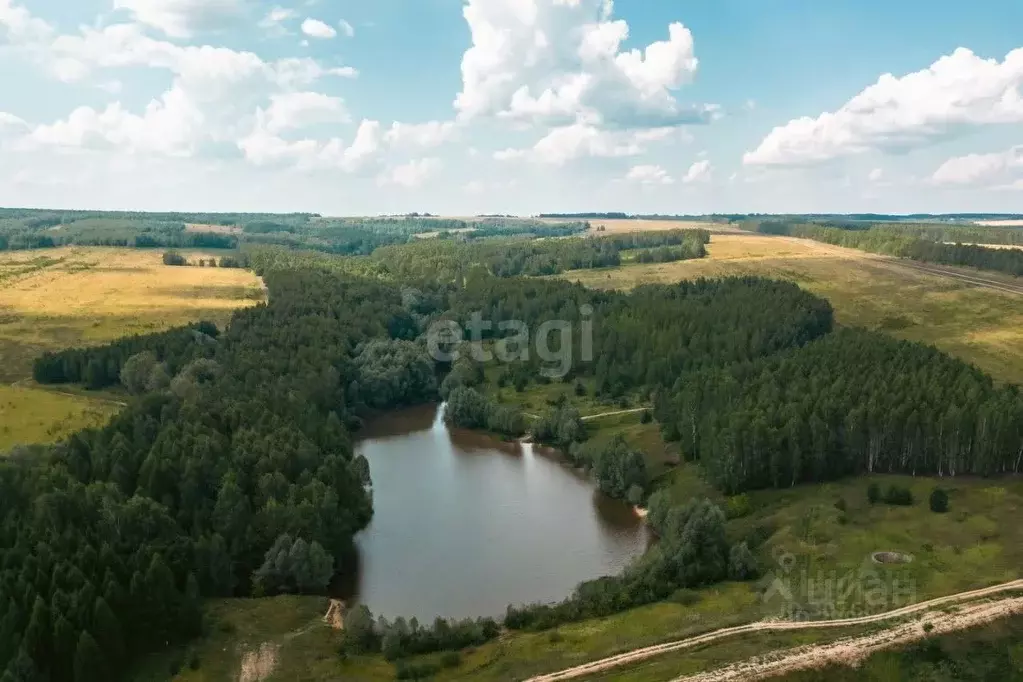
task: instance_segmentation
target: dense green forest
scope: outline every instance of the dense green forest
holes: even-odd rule
[[[249,247],[245,254],[257,273],[268,269],[314,266],[354,275],[381,278],[406,284],[455,283],[464,282],[476,272],[504,278],[558,274],[568,270],[610,267],[621,264],[624,254],[654,252],[661,261],[704,258],[711,234],[704,230],[676,230],[669,231],[601,237],[580,237],[560,239],[536,239],[529,237],[468,239],[458,232],[448,238],[418,239],[405,243],[388,245],[377,249],[368,257],[342,259],[279,247]]]
[[[427,233],[436,233],[444,239],[458,234],[464,239],[517,236],[524,238],[565,237],[586,231],[590,225],[583,221],[553,223],[536,220],[480,218],[471,221],[415,215],[374,218],[324,218],[316,214],[221,214],[199,213],[146,213],[17,209],[0,209],[0,250],[35,249],[71,245],[117,246],[143,248],[208,248],[233,249],[246,244],[261,244],[313,250],[340,255],[368,255],[381,246],[405,243]]]
[[[309,554],[296,564],[317,566],[325,552],[331,566],[351,549],[352,535],[367,524],[372,514],[367,463],[353,456],[348,430],[359,423],[353,407],[362,399],[359,380],[371,385],[405,368],[389,362],[387,349],[366,349],[366,342],[401,344],[418,333],[397,289],[378,282],[348,280],[316,270],[266,273],[270,303],[236,313],[229,329],[216,336],[191,329],[132,340],[47,362],[46,367],[88,367],[101,360],[105,369],[153,362],[150,371],[170,377],[172,368],[185,362],[168,383],[139,381],[143,392],[104,428],[82,431],[40,455],[0,459],[0,660],[5,680],[105,680],[117,676],[135,655],[198,634],[199,596],[250,594],[255,575],[262,591],[317,581],[307,570],[278,574],[258,573],[284,535],[303,540],[288,547]],[[432,396],[433,372],[424,378],[410,372],[392,385],[402,388],[388,396],[396,405]],[[140,352],[122,363],[125,352]]]
[[[970,267],[1001,272],[1015,276],[1023,276],[1023,249],[1008,249],[988,248],[967,242],[1016,245],[1023,245],[1023,229],[971,226],[871,226],[835,227],[813,224],[796,224],[779,221],[766,221],[757,224],[756,229],[762,233],[784,235],[811,239],[841,246],[901,257],[923,262]]]
[[[372,259],[378,269],[400,280],[415,280],[429,278],[452,280],[465,277],[474,269],[482,268],[488,273],[501,277],[554,275],[569,270],[618,266],[622,259],[622,252],[655,247],[673,247],[672,261],[704,257],[711,236],[704,230],[676,230],[660,232],[630,234],[608,237],[549,240],[495,239],[479,241],[447,240],[425,240],[420,243],[382,248],[372,254]]]
[[[59,352],[46,352],[34,362],[33,373],[35,380],[45,384],[80,383],[91,389],[100,389],[123,382],[134,393],[141,393],[137,386],[150,382],[161,387],[168,384],[188,362],[201,358],[212,358],[216,351],[219,331],[211,322],[201,322],[165,332],[127,337],[98,348],[82,349],[74,348]],[[136,380],[133,375],[142,373],[145,368],[145,377]],[[130,362],[129,372],[125,375],[125,365]]]
[[[989,475],[1020,471],[1023,464],[1023,399],[1017,386],[999,387],[977,369],[925,345],[892,339],[882,334],[860,330],[840,330],[797,351],[693,374],[660,395],[655,412],[668,439],[678,439],[684,455],[699,461],[711,481],[730,494],[753,488],[788,486],[803,482],[817,482],[861,473],[902,473],[926,475]]]

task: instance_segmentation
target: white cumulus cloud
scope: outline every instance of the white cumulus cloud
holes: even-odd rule
[[[237,19],[243,12],[242,0],[114,0],[114,8],[128,10],[138,22],[154,27],[175,38],[186,38],[198,31],[216,28]]]
[[[669,185],[674,183],[674,180],[665,169],[657,165],[639,165],[631,167],[626,176],[626,180],[646,185]]]
[[[260,28],[271,30],[276,30],[279,32],[286,32],[281,28],[281,24],[297,17],[297,13],[292,9],[275,6],[269,11],[259,23]]]
[[[704,159],[695,162],[691,165],[682,179],[682,182],[686,184],[708,181],[710,179],[712,170],[711,163],[708,159]]]
[[[48,23],[34,16],[23,6],[14,4],[12,0],[0,0],[0,40],[0,46],[4,41],[15,45],[44,39],[50,35],[53,29]]]
[[[946,160],[931,176],[931,181],[937,184],[946,185],[971,186],[992,188],[1016,185],[1023,187],[1023,149],[1023,145],[1019,145],[1002,152],[983,154],[971,154]]]
[[[355,30],[352,24],[342,18],[339,22],[340,27],[345,36],[349,38],[354,37],[355,33]]]
[[[337,31],[332,27],[324,22],[317,19],[307,18],[302,22],[301,29],[304,34],[310,37],[320,39],[329,39],[333,38],[337,35]]]
[[[326,95],[322,93],[306,91],[274,94],[270,98],[270,106],[265,110],[260,110],[259,114],[264,116],[266,131],[276,133],[289,129],[298,128],[321,123],[343,122],[350,120],[342,98]]]
[[[423,159],[413,160],[390,169],[379,176],[377,181],[381,184],[392,184],[410,188],[419,187],[442,168],[442,164],[438,158],[424,158]]]
[[[334,169],[349,172],[356,172],[372,162],[380,149],[379,121],[362,120],[351,144],[346,146],[340,138],[333,137],[325,141],[311,139],[287,140],[267,130],[262,121],[258,121],[254,129],[237,143],[247,160],[257,166],[279,165],[292,166],[303,170]]]
[[[619,128],[682,124],[707,120],[712,114],[710,108],[683,106],[675,99],[674,91],[691,80],[697,68],[692,35],[680,22],[668,25],[667,38],[650,44],[641,49],[622,50],[622,44],[630,35],[626,21],[612,19],[613,4],[610,0],[467,0],[462,12],[471,32],[472,44],[462,57],[462,89],[454,102],[461,118],[493,116],[558,125],[581,122]]]
[[[576,123],[552,129],[532,147],[523,149],[509,148],[495,153],[494,158],[500,161],[518,159],[523,159],[541,164],[562,165],[573,160],[590,157],[603,158],[626,157],[640,155],[646,151],[649,143],[664,140],[672,134],[672,129],[619,130],[605,130],[587,123]]]
[[[951,55],[943,56],[925,69],[899,77],[887,73],[834,112],[825,112],[815,118],[803,117],[773,129],[756,149],[744,155],[744,163],[752,165],[796,165],[820,162],[873,150],[908,149],[939,139],[960,134],[976,126],[999,124],[1023,123],[1023,97],[1019,88],[1023,82],[1023,47],[1009,52],[1002,61],[981,58],[967,48],[958,48]]]
[[[39,126],[29,138],[33,144],[68,147],[117,147],[132,152],[151,152],[178,156],[193,154],[206,143],[233,143],[244,135],[254,116],[267,115],[262,109],[270,99],[271,128],[285,127],[287,118],[311,115],[307,109],[317,109],[316,121],[327,115],[344,120],[342,104],[311,93],[290,93],[329,75],[353,76],[351,67],[327,67],[309,58],[288,58],[268,63],[254,53],[204,45],[181,45],[148,37],[137,24],[116,24],[99,29],[84,27],[80,33],[56,36],[40,52],[48,65],[63,65],[56,75],[69,79],[84,79],[96,71],[133,67],[143,67],[172,73],[171,86],[139,112],[133,112],[117,101],[102,108],[78,107],[66,118]]]
[[[438,146],[451,138],[455,130],[455,123],[451,121],[430,121],[419,124],[409,124],[395,121],[385,135],[385,140],[390,144],[397,146],[406,145],[426,148]]]

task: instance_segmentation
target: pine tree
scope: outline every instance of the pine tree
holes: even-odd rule
[[[105,682],[109,679],[103,655],[96,641],[87,631],[83,631],[79,638],[74,656],[74,682]]]
[[[107,661],[111,661],[111,668],[115,667],[118,663],[125,660],[125,645],[121,626],[107,602],[103,597],[98,597],[95,603],[92,628],[95,633],[95,638],[101,649]]]

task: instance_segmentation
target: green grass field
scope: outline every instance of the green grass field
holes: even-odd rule
[[[0,254],[0,382],[11,383],[31,376],[31,362],[41,351],[108,342],[130,334],[153,332],[205,318],[224,325],[235,309],[264,299],[260,280],[250,271],[238,269],[163,266],[160,251],[93,247],[68,247],[40,252],[13,251]],[[194,261],[209,252],[203,251],[181,252]]]
[[[43,388],[30,383],[32,361],[45,351],[107,342],[131,334],[152,332],[207,318],[223,326],[236,308],[256,303],[264,298],[261,282],[252,272],[238,269],[163,266],[161,251],[151,250],[83,247],[70,247],[40,251],[0,252],[0,453],[15,444],[53,441],[79,429],[104,423],[117,408],[117,399],[69,387]],[[183,253],[193,261],[213,251],[188,251]]]
[[[204,621],[207,636],[189,646],[172,648],[145,658],[129,677],[134,682],[163,682],[171,679],[181,682],[216,682],[225,681],[260,682],[265,679],[296,680],[321,680],[334,679],[339,666],[335,632],[321,621],[327,605],[326,598],[283,596],[263,599],[211,600],[207,602]],[[262,672],[274,674],[272,678],[263,677]]]
[[[613,269],[570,271],[561,276],[597,288],[631,288],[639,284],[731,275],[754,275],[791,280],[832,302],[838,323],[885,331],[899,338],[929,343],[976,365],[1002,380],[1023,384],[1023,296],[985,288],[959,280],[915,270],[880,256],[806,240],[751,234],[713,234],[708,248],[709,256],[704,259],[659,264],[627,265]],[[997,275],[984,274],[987,279],[998,279]]]
[[[82,428],[102,425],[118,410],[118,404],[109,401],[54,392],[43,388],[24,386],[0,386],[0,456],[15,445],[53,442]]]

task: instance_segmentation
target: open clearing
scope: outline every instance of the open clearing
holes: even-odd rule
[[[194,224],[186,224],[185,231],[191,233],[202,233],[225,234],[229,235],[242,233],[242,227],[231,225],[201,224],[196,223]]]
[[[994,244],[988,243],[966,242],[950,242],[946,241],[945,244],[953,245],[958,243],[971,246],[977,246],[985,248],[1002,249],[1023,249],[1023,245],[1019,244]]]
[[[82,428],[103,425],[117,409],[117,405],[104,401],[56,393],[44,389],[24,386],[0,386],[0,456],[16,444],[45,443],[53,442]]]
[[[563,277],[597,288],[630,288],[640,284],[732,275],[756,275],[789,279],[832,302],[838,323],[882,330],[899,338],[927,342],[976,365],[1000,379],[1023,384],[1023,297],[1011,290],[1023,288],[1017,279],[962,269],[923,267],[881,256],[807,240],[744,233],[712,235],[706,259],[657,264],[629,265],[610,269],[566,272]]]
[[[70,247],[57,249],[0,253],[0,452],[15,444],[53,441],[80,428],[101,424],[119,407],[115,402],[78,391],[41,387],[30,383],[32,360],[44,351],[107,342],[129,334],[153,332],[205,318],[223,326],[236,308],[254,304],[264,298],[261,282],[250,270],[164,266],[160,250]],[[192,261],[221,253],[198,250],[182,252]]]
[[[611,219],[610,219],[589,219],[591,226],[590,234],[609,235],[636,232],[649,232],[682,229],[705,229],[712,232],[732,233],[741,231],[725,223],[716,223],[708,221],[678,220]],[[598,231],[598,227],[603,227],[603,231]]]
[[[971,221],[976,224],[986,226],[991,226],[1010,227],[1023,226],[1023,219],[1003,219],[1001,220],[989,220]]]
[[[236,308],[256,303],[264,298],[260,280],[250,271],[239,269],[164,266],[161,251],[107,248],[71,247],[41,251],[19,251],[0,254],[0,381],[11,382],[29,377],[32,359],[44,350],[105,342],[130,334],[151,332],[206,318],[223,325]],[[211,251],[183,251],[191,261],[218,253]]]
[[[206,601],[205,619],[209,629],[208,635],[190,647],[170,649],[162,653],[148,656],[126,677],[134,682],[217,682],[231,681],[260,682],[270,679],[303,680],[333,679],[327,671],[337,671],[338,662],[336,633],[321,620],[327,603],[327,598],[281,596],[262,599],[227,599]],[[381,661],[381,668],[391,672],[391,666]]]

